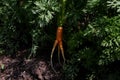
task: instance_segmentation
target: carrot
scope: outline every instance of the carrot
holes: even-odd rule
[[[61,4],[60,11],[58,18],[58,22],[57,20],[58,24],[58,26],[56,36],[56,40],[54,42],[53,48],[52,48],[50,61],[51,63],[51,67],[55,73],[57,73],[53,66],[53,64],[52,60],[54,51],[56,47],[57,45],[58,47],[58,54],[59,64],[60,62],[60,52],[61,52],[63,60],[64,60],[64,64],[65,63],[65,59],[63,45],[62,39],[63,35],[62,37],[63,29],[63,27],[62,27],[65,21],[66,17],[65,15],[66,3],[67,0],[61,0],[60,3]]]
[[[57,45],[58,45],[58,53],[59,63],[60,61],[60,57],[59,59],[60,55],[60,50],[64,61],[65,64],[65,62],[64,49],[63,48],[62,39],[63,27],[59,27],[57,28],[56,39],[53,46],[51,53],[51,57],[50,62],[51,62],[51,66],[54,72],[57,73],[54,68],[53,65],[53,64],[52,60],[54,51]]]

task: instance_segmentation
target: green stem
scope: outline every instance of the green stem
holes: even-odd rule
[[[65,19],[65,14],[66,4],[66,0],[61,0],[61,4],[60,11],[58,19],[58,26],[61,27],[63,26]]]

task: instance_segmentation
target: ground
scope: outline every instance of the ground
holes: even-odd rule
[[[50,65],[49,61],[45,61],[44,59],[40,59],[34,58],[30,59],[20,58],[21,57],[12,58],[9,56],[7,56],[3,55],[5,56],[0,56],[0,80],[60,80],[61,73],[59,71],[58,74],[55,74],[51,68]]]

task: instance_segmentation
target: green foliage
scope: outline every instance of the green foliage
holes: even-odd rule
[[[99,5],[100,0],[88,0],[86,6],[84,7],[86,8],[82,10],[85,12],[90,11],[94,8]]]
[[[79,60],[76,60],[76,57],[71,57],[74,58],[68,62],[70,64],[64,65],[64,68],[63,69],[64,69],[64,74],[66,75],[64,77],[65,80],[74,80],[76,76],[78,75],[77,73],[79,72],[79,68],[81,68],[79,67]],[[74,60],[73,60],[74,59]]]
[[[109,61],[111,61],[120,60],[120,48],[119,50],[120,45],[119,47],[120,41],[120,35],[119,37],[120,33],[119,35],[120,28],[120,24],[119,26],[120,22],[119,16],[111,18],[110,19],[108,18],[103,18],[104,23],[103,26],[103,28],[104,26],[103,31],[106,33],[102,35],[106,37],[102,40],[101,45],[104,49],[103,48],[103,53],[100,57],[103,59],[104,59],[106,60],[102,62]]]
[[[39,0],[41,1],[38,0],[34,2],[34,7],[33,5],[32,13],[35,15],[37,15],[36,19],[37,19],[38,24],[34,30],[33,28],[31,32],[32,38],[32,43],[31,54],[29,55],[29,59],[32,55],[35,56],[36,52],[39,47],[38,45],[40,41],[41,40],[42,41],[40,38],[45,37],[45,33],[43,36],[44,31],[42,34],[42,27],[46,25],[51,22],[51,20],[54,18],[52,17],[56,15],[54,14],[59,11],[59,7],[57,1],[55,0]],[[42,43],[44,42],[40,42]]]
[[[96,71],[100,71],[97,69],[101,66],[108,65],[108,64],[113,62],[117,60],[120,60],[120,32],[120,21],[119,16],[117,16],[110,18],[106,16],[95,19],[93,22],[92,22],[88,24],[88,27],[83,31],[79,30],[81,31],[75,33],[70,36],[68,43],[68,52],[71,57],[70,56],[70,60],[68,60],[68,64],[66,66],[65,71],[66,71],[71,74],[69,74],[69,80],[72,80],[72,78],[77,78],[75,77],[80,75],[76,75],[74,74],[78,74],[81,69],[79,68],[80,66],[80,64],[86,69],[90,71],[92,73],[86,73],[86,76],[95,78],[97,73]],[[72,71],[74,72],[72,73],[71,71]],[[73,69],[71,70],[69,69]],[[89,78],[87,79],[89,80]],[[72,67],[73,66],[75,67]]]
[[[31,16],[31,13],[28,8],[26,11],[26,9],[23,5],[23,8],[22,6],[20,7],[18,2],[15,0],[10,0],[12,1],[6,0],[2,1],[0,4],[1,4],[2,12],[0,15],[1,17],[0,22],[1,20],[1,29],[0,33],[1,37],[0,41],[3,42],[1,43],[7,47],[5,49],[8,51],[5,53],[9,53],[8,52],[14,54],[16,53],[14,52],[20,49],[20,44],[25,45],[23,44],[28,44],[27,41],[28,35],[31,28],[31,26],[29,25],[29,21],[31,21],[30,17],[31,18],[33,18],[29,16]],[[29,13],[28,15],[24,13]],[[29,29],[27,26],[30,26]],[[28,4],[30,4],[29,2]],[[21,43],[22,42],[24,43]]]
[[[114,9],[117,9],[117,12],[120,12],[120,1],[118,0],[114,0],[112,1],[107,1],[108,5],[108,7],[110,7]]]
[[[101,16],[106,15],[107,11],[107,0],[87,0],[87,2],[86,6],[81,10],[85,13],[90,13],[96,16]]]
[[[88,30],[90,30],[86,32],[89,32],[85,34],[85,36],[87,35],[91,35],[98,39],[99,39],[96,44],[98,44],[98,46],[102,49],[102,53],[100,55],[100,61],[99,59],[100,64],[106,64],[110,62],[115,60],[119,60],[120,58],[119,53],[120,55],[119,51],[120,51],[119,47],[120,41],[119,35],[120,27],[119,29],[120,25],[119,26],[120,22],[119,16],[117,16],[112,18],[105,17],[98,19],[94,22],[89,25],[88,26]]]
[[[34,6],[32,11],[34,15],[35,14],[38,14],[39,23],[41,24],[42,22],[42,25],[45,24],[49,23],[51,19],[52,19],[54,14],[56,14],[54,13],[59,11],[59,9],[58,4],[56,0],[38,0],[34,2],[35,6]]]
[[[36,0],[38,1],[31,0],[23,1],[22,5],[19,1],[14,0],[8,1],[10,0],[4,0],[0,2],[0,18],[1,16],[0,23],[0,38],[1,36],[0,42],[3,43],[1,44],[6,46],[6,48],[5,49],[9,51],[9,52],[13,54],[18,50],[29,49],[31,51],[31,55],[36,53],[36,51],[38,47],[38,43],[40,39],[39,38],[45,35],[39,35],[41,34],[43,26],[45,26],[49,23],[52,22],[53,16],[55,16],[55,13],[59,11],[59,7],[57,1],[55,0]]]

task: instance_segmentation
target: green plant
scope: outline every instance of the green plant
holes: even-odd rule
[[[105,67],[104,66],[108,65],[108,64],[118,60],[119,62],[120,58],[120,51],[119,47],[120,43],[119,35],[120,29],[120,21],[119,16],[115,16],[111,18],[110,18],[106,16],[101,17],[94,20],[93,22],[89,23],[86,29],[82,31],[77,32],[71,35],[68,40],[68,48],[67,52],[69,53],[70,59],[69,59],[67,64],[66,64],[64,69],[66,74],[66,78],[70,80],[75,80],[77,76],[81,77],[80,76],[76,74],[82,74],[81,72],[80,65],[85,68],[89,72],[85,72],[86,78],[87,79],[89,80],[91,78],[97,78],[96,74],[97,75],[99,71],[99,75],[100,74],[104,71]],[[107,77],[106,73],[105,76]],[[103,76],[102,74],[101,79]],[[69,75],[67,74],[70,73]],[[81,78],[82,80],[82,75]]]
[[[112,0],[114,1],[107,1],[108,5],[106,6],[113,8],[113,9],[117,9],[117,12],[120,12],[120,1],[116,0]]]
[[[15,0],[10,0],[12,1],[6,0],[2,0],[4,1],[0,2],[1,6],[0,7],[0,18],[1,16],[0,22],[1,28],[0,32],[1,37],[0,41],[1,39],[2,44],[6,45],[7,48],[4,49],[8,50],[8,51],[13,54],[17,52],[16,51],[20,50],[20,51],[24,49],[29,49],[31,53],[30,55],[34,54],[34,56],[38,47],[35,46],[38,46],[39,38],[41,37],[45,35],[43,35],[41,36],[42,28],[47,25],[47,24],[52,22],[53,16],[55,16],[55,13],[59,11],[59,7],[57,1],[55,0],[36,0],[38,1],[33,0],[29,0],[20,2]]]
[[[43,28],[41,27],[43,27],[49,23],[50,23],[50,22],[53,18],[54,15],[55,17],[55,13],[59,11],[59,9],[58,2],[55,0],[39,0],[41,1],[38,0],[34,2],[34,7],[33,5],[32,13],[35,15],[37,15],[37,18],[35,18],[39,21],[37,21],[38,23],[38,27],[37,27],[34,29],[33,29],[31,33],[32,37],[32,45],[31,54],[29,56],[30,58],[32,54],[35,56],[37,49],[39,46],[38,45],[39,39],[41,35],[41,30],[39,30]]]

